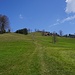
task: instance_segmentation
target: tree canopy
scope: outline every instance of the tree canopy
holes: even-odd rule
[[[15,32],[16,33],[24,34],[27,35],[28,33],[28,29],[26,28],[22,29],[20,29]]]
[[[0,33],[5,33],[6,30],[9,29],[9,20],[7,16],[5,15],[0,14]]]

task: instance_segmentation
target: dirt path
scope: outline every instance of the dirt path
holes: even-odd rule
[[[50,75],[49,72],[50,74],[49,69],[47,63],[45,60],[46,59],[44,54],[46,53],[45,47],[42,46],[36,39],[34,40],[32,39],[35,45],[35,49],[31,55],[29,56],[29,60],[27,62],[28,67],[30,70],[30,66],[29,66],[32,62],[34,58],[34,56],[35,58],[37,54],[38,58],[38,59],[35,60],[38,60],[39,59],[38,64],[39,62],[40,68],[38,68],[39,70],[39,74],[42,75]],[[33,61],[36,62],[34,64],[37,62]]]
[[[49,69],[45,61],[45,56],[44,55],[46,51],[45,52],[45,47],[44,47],[36,41],[36,50],[38,50],[38,54],[40,67],[41,71],[40,72],[41,75],[51,75],[49,73]]]

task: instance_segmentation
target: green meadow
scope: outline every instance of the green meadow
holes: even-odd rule
[[[13,33],[4,33],[6,34],[1,34],[0,37],[0,75],[75,75],[75,38],[69,38],[61,37],[57,37],[57,41],[54,45],[54,43],[52,43],[52,37],[50,36],[41,36],[41,34],[39,33],[33,33],[26,35],[19,34]]]

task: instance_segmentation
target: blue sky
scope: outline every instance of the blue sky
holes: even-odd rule
[[[16,31],[17,29],[24,28],[29,28],[33,30],[34,31],[36,29],[43,30],[44,28],[44,30],[52,32],[55,31],[58,33],[59,33],[59,30],[62,30],[64,34],[73,33],[75,33],[75,0],[0,0],[0,14],[7,15],[9,17],[11,29],[12,31]]]

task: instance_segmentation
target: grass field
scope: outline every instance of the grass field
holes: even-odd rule
[[[0,37],[0,75],[75,75],[75,38],[64,38],[58,37],[57,39],[57,43],[53,44],[52,41],[52,37],[48,36],[41,36],[40,33],[36,33],[30,34],[26,36],[26,35],[17,34],[13,33],[10,33],[6,34],[1,34]]]

